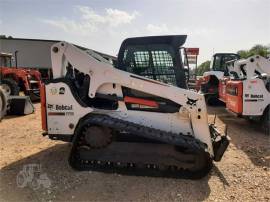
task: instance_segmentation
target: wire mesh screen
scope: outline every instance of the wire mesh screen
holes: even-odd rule
[[[156,68],[162,67],[160,68],[165,67],[173,67],[173,63],[172,56],[166,51],[151,51],[153,60],[153,63],[154,67],[158,67]]]
[[[137,68],[144,68],[149,67],[149,52],[147,51],[137,51],[139,52],[134,52],[134,57],[135,63]]]
[[[166,83],[173,85],[176,85],[176,77],[174,69],[174,63],[172,53],[166,50],[136,50],[132,49],[134,50],[126,50],[131,52],[129,52],[129,53],[125,51],[124,58],[126,66],[126,70],[129,72],[137,74],[143,76]]]

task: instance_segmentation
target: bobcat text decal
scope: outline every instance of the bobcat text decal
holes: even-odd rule
[[[263,102],[264,101],[263,96],[263,94],[252,94],[248,95],[250,94],[245,94],[245,98],[250,98],[248,99],[243,100],[246,102]]]
[[[252,98],[263,98],[263,94],[259,95],[255,94],[256,95],[252,94],[249,96]]]
[[[47,104],[48,111],[49,110],[52,112],[48,112],[48,115],[51,116],[73,116],[74,114],[73,109],[73,105],[61,105],[55,104],[57,105],[53,104]],[[67,111],[69,112],[66,112]]]
[[[66,110],[73,110],[73,106],[71,105],[61,105],[55,104],[57,105],[52,104],[48,104],[47,107],[49,110],[59,110],[57,111]]]

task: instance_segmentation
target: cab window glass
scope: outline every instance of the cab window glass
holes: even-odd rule
[[[123,61],[126,67],[126,71],[143,76],[166,83],[173,85],[176,85],[175,65],[174,50],[170,46],[161,44],[159,45],[151,45],[147,47],[143,46],[131,46],[126,49],[124,53]]]
[[[11,57],[5,57],[1,56],[0,59],[0,66],[7,67],[11,67]]]

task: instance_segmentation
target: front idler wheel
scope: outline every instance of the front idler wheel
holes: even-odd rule
[[[112,141],[112,136],[111,129],[106,127],[98,126],[88,126],[84,128],[82,133],[85,143],[90,146],[90,147],[95,149],[99,148],[103,148],[110,144]]]

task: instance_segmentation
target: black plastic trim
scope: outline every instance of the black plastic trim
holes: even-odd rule
[[[70,79],[62,78],[55,78],[57,79],[53,79],[45,82],[45,85],[47,85],[51,83],[61,83],[59,82],[65,83],[69,87],[72,94],[75,99],[81,106],[86,108],[87,106],[88,108],[87,104],[84,103],[81,99],[77,93],[76,88],[72,82],[73,81],[68,80]]]
[[[48,134],[49,138],[53,140],[58,140],[66,142],[72,142],[73,136],[75,135],[69,135],[71,134],[68,135],[64,134],[66,135],[60,134]]]

